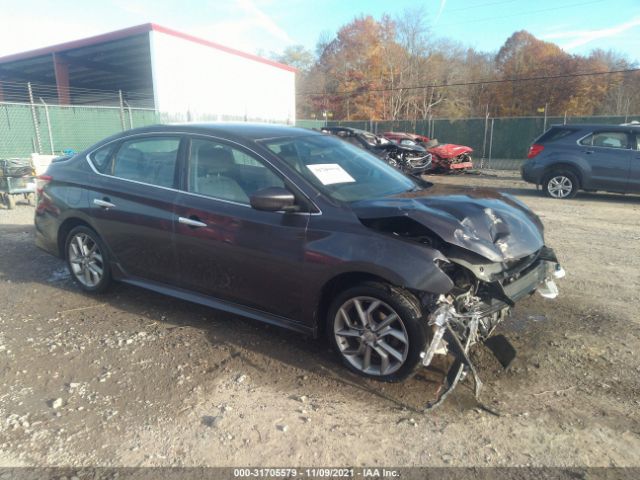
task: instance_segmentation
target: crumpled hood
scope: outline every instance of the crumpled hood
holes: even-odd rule
[[[409,192],[394,196],[356,202],[351,206],[361,220],[379,219],[402,216],[406,216],[425,226],[446,242],[474,252],[494,262],[501,262],[520,258],[538,251],[544,244],[542,223],[538,217],[524,204],[510,195],[501,193],[488,189],[466,188],[437,185],[415,192]]]
[[[472,153],[473,149],[467,146],[458,145],[454,144],[440,144],[433,147],[429,147],[428,151],[442,158],[453,158],[458,156],[464,153]]]

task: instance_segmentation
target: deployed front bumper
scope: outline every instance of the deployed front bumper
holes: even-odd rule
[[[443,295],[437,307],[427,318],[432,330],[431,340],[422,355],[423,366],[429,366],[435,355],[453,355],[454,361],[447,372],[434,401],[429,403],[427,408],[432,408],[440,404],[466,374],[471,371],[474,380],[476,399],[483,385],[468,354],[471,346],[477,342],[487,340],[493,330],[502,320],[517,301],[537,291],[541,296],[552,299],[558,296],[558,289],[554,280],[565,277],[565,272],[558,262],[553,251],[545,247],[539,253],[535,262],[513,276],[504,280],[484,284],[484,299],[477,298],[476,307],[464,312],[458,312],[452,302]]]

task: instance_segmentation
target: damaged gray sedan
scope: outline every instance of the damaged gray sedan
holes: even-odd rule
[[[320,319],[326,318],[326,330],[331,343],[347,367],[361,375],[385,381],[401,381],[421,367],[429,367],[437,354],[452,358],[436,397],[427,406],[433,407],[439,404],[467,373],[472,373],[477,396],[482,384],[469,355],[470,347],[484,341],[506,367],[515,355],[515,350],[503,336],[490,337],[500,322],[506,319],[517,301],[536,292],[549,300],[559,295],[555,280],[565,276],[553,250],[545,245],[542,222],[526,205],[512,196],[487,189],[468,189],[433,185],[415,178],[402,177],[371,160],[367,155],[313,137],[268,141],[267,146],[293,167],[324,196],[333,200],[326,220],[311,218],[307,256],[344,269],[360,270],[361,274],[348,273],[345,281],[338,282],[329,290],[332,301],[326,311],[319,305]],[[325,165],[332,169],[326,178],[318,174],[317,165]],[[328,232],[320,226],[329,222]],[[364,238],[361,226],[369,230]]]
[[[537,291],[549,299],[559,294],[554,280],[564,274],[553,251],[545,245],[541,220],[516,198],[489,190],[443,188],[403,174],[374,156],[339,139],[302,129],[270,125],[232,124],[184,124],[147,127],[117,134],[74,156],[54,161],[39,181],[35,220],[37,246],[64,258],[79,287],[88,292],[102,292],[115,280],[316,336],[325,334],[347,367],[364,376],[384,381],[401,381],[439,356],[449,360],[442,385],[430,406],[437,405],[468,372],[473,376],[478,393],[481,384],[468,352],[477,342],[496,343],[493,331],[519,300]],[[505,364],[514,353],[503,345],[501,359]]]

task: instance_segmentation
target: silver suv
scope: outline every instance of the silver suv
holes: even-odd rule
[[[593,191],[599,190],[620,193],[640,193],[640,125],[554,125],[534,141],[529,150],[528,159],[521,168],[521,175],[525,181],[542,186],[544,192],[550,197],[564,199],[574,197],[578,190]]]

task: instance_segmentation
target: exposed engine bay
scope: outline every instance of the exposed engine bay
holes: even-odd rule
[[[451,281],[452,286],[444,295],[430,292],[413,292],[421,301],[430,336],[422,357],[422,365],[428,367],[437,355],[449,356],[453,359],[433,400],[426,407],[432,408],[440,404],[464,377],[470,373],[473,380],[476,399],[481,391],[482,383],[469,354],[471,347],[479,343],[484,343],[506,369],[515,356],[515,350],[503,335],[492,336],[497,326],[508,317],[517,301],[536,292],[551,300],[559,294],[555,281],[565,275],[553,250],[544,245],[541,224],[536,216],[523,205],[512,202],[508,196],[485,192],[466,192],[458,197],[449,196],[446,203],[442,201],[436,188],[431,195],[414,196],[409,193],[388,208],[380,204],[363,206],[360,217],[361,222],[370,228],[408,242],[416,242],[425,246],[425,252],[433,252],[434,263]],[[475,209],[470,207],[468,201],[471,196],[475,199]],[[496,203],[497,198],[512,205]],[[518,235],[510,235],[515,230]]]
[[[426,311],[431,312],[426,320],[431,331],[430,341],[422,357],[422,364],[426,367],[432,363],[435,355],[452,355],[454,360],[446,374],[434,400],[428,403],[427,408],[433,408],[440,404],[463,378],[470,372],[474,381],[474,390],[477,399],[482,387],[482,383],[469,355],[470,347],[483,342],[496,357],[503,367],[507,368],[516,355],[515,349],[503,335],[491,337],[498,325],[509,316],[516,301],[525,296],[537,292],[545,298],[553,299],[559,294],[554,280],[565,276],[565,272],[559,264],[552,250],[545,247],[536,255],[536,259],[517,273],[509,273],[510,277],[490,283],[474,278],[468,270],[454,263],[447,266],[455,285],[450,294],[439,296],[435,301],[427,299]]]

